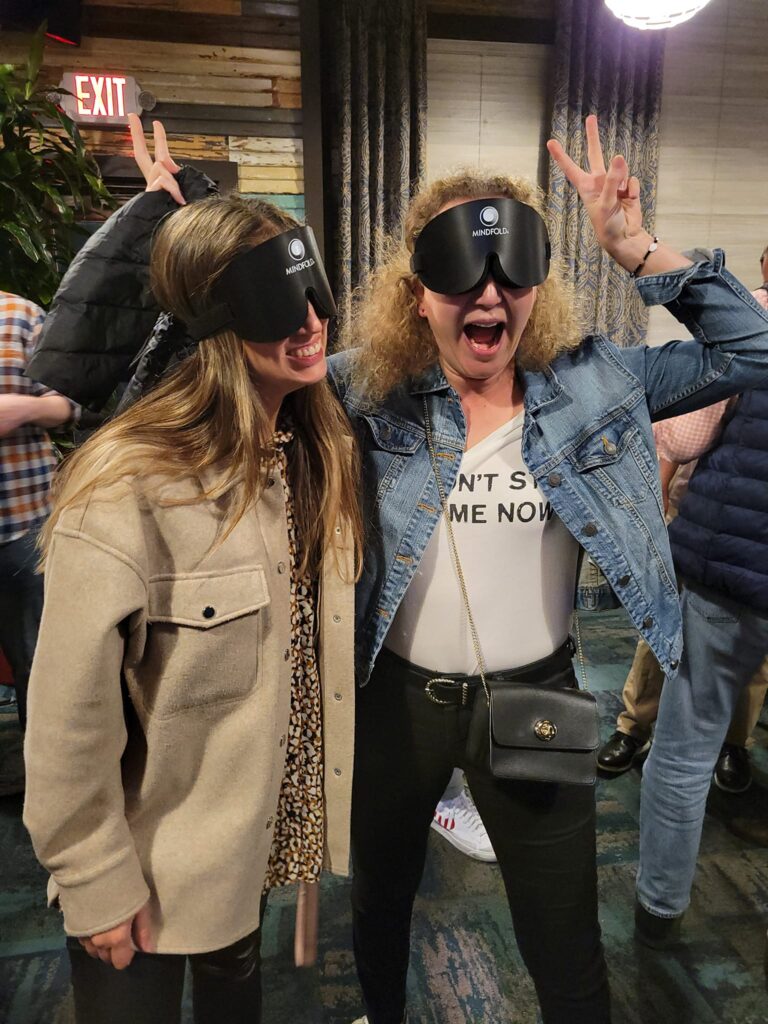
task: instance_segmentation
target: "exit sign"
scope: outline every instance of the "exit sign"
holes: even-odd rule
[[[65,72],[60,86],[71,95],[61,95],[61,104],[65,112],[78,124],[95,125],[124,125],[128,123],[127,114],[132,113],[141,114],[142,109],[139,103],[139,88],[134,78],[124,75],[100,72]]]

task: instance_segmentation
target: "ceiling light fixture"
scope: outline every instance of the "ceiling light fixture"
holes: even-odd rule
[[[662,29],[674,26],[691,18],[707,5],[710,0],[605,0],[607,7],[619,18],[631,27],[645,30],[652,29]]]

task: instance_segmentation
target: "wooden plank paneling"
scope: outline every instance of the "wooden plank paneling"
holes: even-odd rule
[[[188,43],[299,50],[299,24],[297,7],[290,9],[290,13],[277,16],[230,16],[199,13],[181,18],[175,12],[164,10],[141,11],[134,9],[109,6],[95,6],[84,9],[82,17],[82,30],[84,35],[96,37],[139,39],[148,39],[173,43]]]
[[[159,105],[151,113],[147,112],[141,117],[146,131],[151,131],[151,120],[158,119],[163,123],[167,131],[176,134],[202,135],[223,133],[232,136],[250,136],[300,139],[302,135],[301,110],[278,110],[274,108],[225,108],[213,106],[208,107],[176,104]]]
[[[301,108],[300,64],[299,53],[288,50],[231,47],[85,38],[77,50],[48,44],[42,78],[46,84],[57,85],[65,71],[88,70],[118,71],[135,77],[142,89],[152,93],[160,104],[213,105],[244,108],[259,107],[296,111]],[[9,34],[3,40],[3,59],[20,63],[24,62],[28,41],[26,37]]]
[[[282,139],[247,137],[229,137],[229,159],[240,164],[267,167],[303,167],[303,147],[300,139]]]
[[[162,11],[172,11],[180,15],[186,15],[198,13],[208,13],[218,15],[239,15],[243,12],[240,0],[118,0],[120,2],[106,5],[126,9],[138,9],[143,12]],[[95,6],[104,5],[104,0],[81,0],[84,6]]]
[[[84,37],[80,48],[64,47],[47,41],[43,71],[48,81],[62,70],[119,70],[136,77],[144,88],[151,89],[154,77],[167,74],[214,80],[212,88],[244,80],[257,82],[264,79],[300,80],[300,59],[297,51],[262,48],[203,45]],[[29,37],[18,33],[3,33],[2,60],[14,63],[25,63]]]
[[[297,194],[304,194],[304,180],[302,171],[292,168],[264,168],[241,165],[238,169],[238,187],[240,192],[249,192]]]
[[[203,160],[214,160],[227,161],[231,159],[228,139],[224,136],[206,135],[202,136],[168,133],[169,150],[173,158],[186,161]],[[84,141],[89,150],[98,155],[121,156],[132,157],[133,149],[130,134],[126,131],[80,129]],[[144,133],[150,153],[153,151],[153,138],[151,133]]]
[[[460,15],[493,17],[554,19],[556,0],[427,0],[427,8],[428,14]]]

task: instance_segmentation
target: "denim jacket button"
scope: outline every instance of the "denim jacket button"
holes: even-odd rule
[[[583,533],[587,536],[591,537],[596,535],[598,531],[596,524],[590,522],[585,525],[583,529]]]
[[[628,574],[626,574],[618,579],[618,584],[623,587],[628,585],[632,577]]]
[[[642,625],[644,629],[650,629],[654,624],[654,620],[652,616],[647,616],[643,621]]]
[[[547,479],[550,486],[555,487],[559,487],[562,481],[562,476],[558,473],[554,472],[550,473]]]
[[[678,668],[679,662],[676,658],[675,660],[674,660],[670,663],[670,667],[672,670],[676,670]]]

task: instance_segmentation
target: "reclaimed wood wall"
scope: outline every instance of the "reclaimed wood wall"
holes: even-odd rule
[[[150,139],[153,118],[164,123],[172,154],[182,160],[228,161],[236,165],[239,192],[262,196],[304,216],[304,194],[298,0],[84,0],[82,19],[82,46],[75,48],[48,41],[42,75],[45,81],[57,85],[64,71],[97,70],[130,74],[157,103],[142,116]],[[132,156],[127,130],[104,128],[100,130],[82,129],[89,146],[96,155]],[[0,61],[24,62],[27,40],[21,35],[5,32],[0,38]]]

